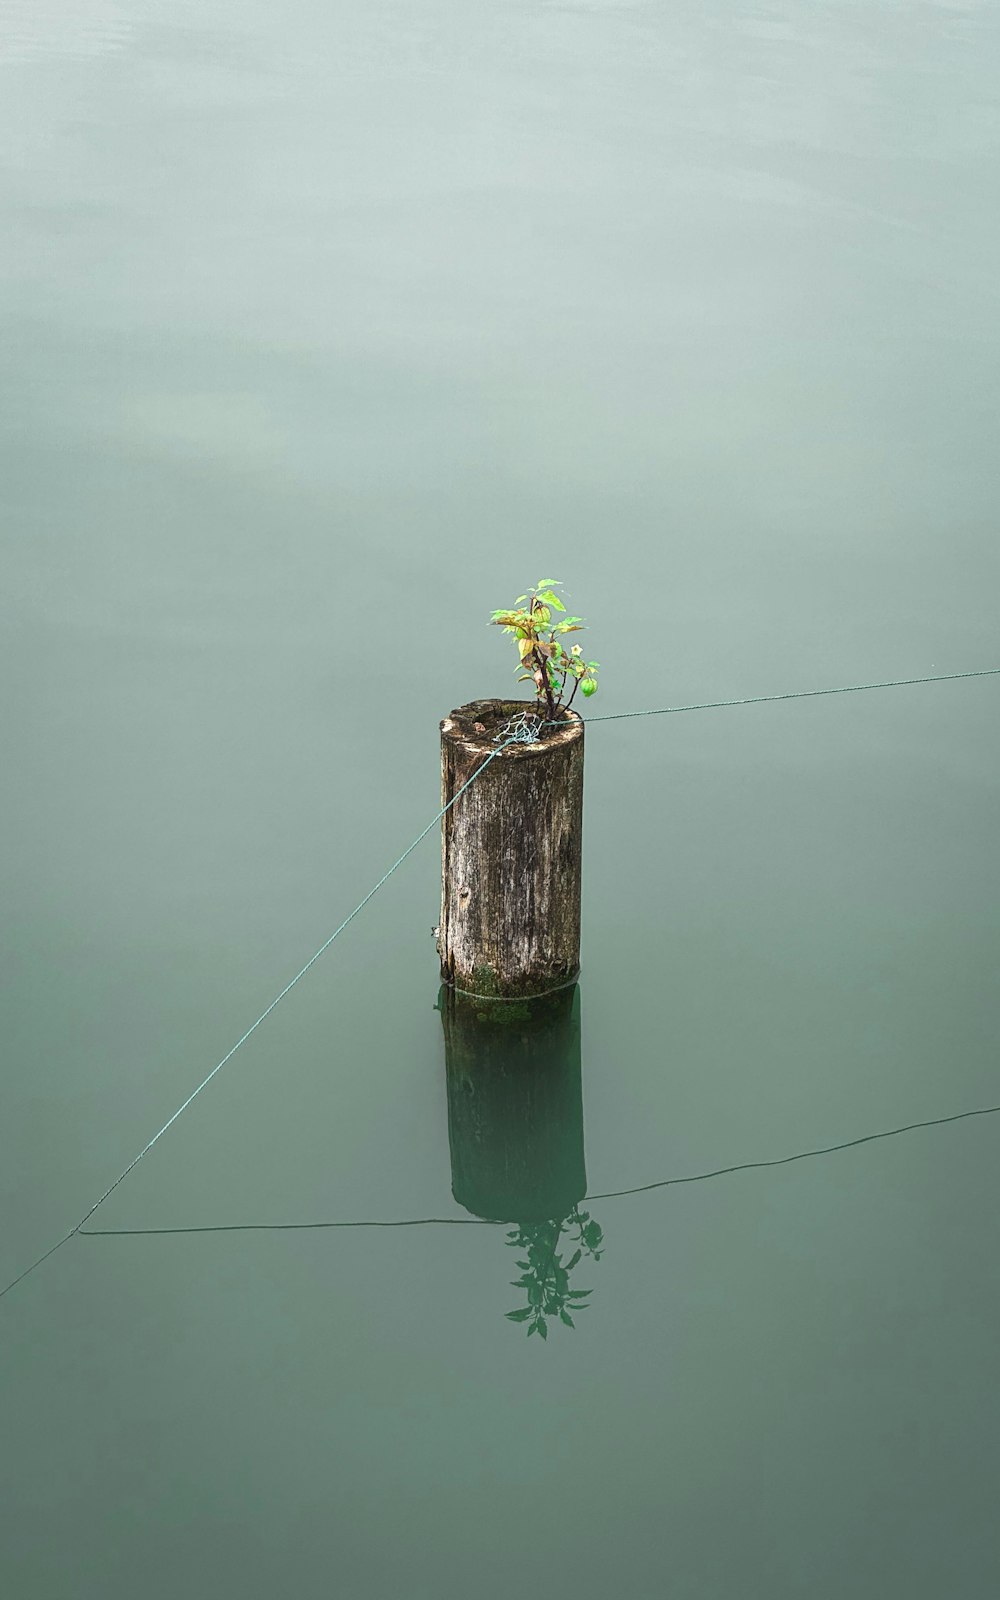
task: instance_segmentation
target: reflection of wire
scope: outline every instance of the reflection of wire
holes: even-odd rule
[[[255,1223],[149,1228],[97,1229],[80,1228],[79,1236],[135,1236],[263,1231],[281,1231],[372,1228],[396,1228],[434,1225],[507,1227],[510,1223],[474,1218],[450,1218],[429,1217],[397,1220],[319,1221],[280,1223]]]
[[[1000,1112],[999,1104],[912,1123],[827,1146],[803,1151],[781,1158],[741,1163],[705,1172],[661,1180],[624,1190],[586,1195],[587,1200],[603,1200],[644,1193],[672,1186],[699,1182],[739,1172],[776,1167],[856,1147],[916,1130],[934,1127]],[[257,1223],[149,1228],[79,1229],[80,1236],[109,1237],[262,1231],[283,1231],[364,1228],[394,1228],[431,1225],[509,1227],[508,1222],[469,1218],[441,1218],[429,1217],[386,1221],[322,1221],[291,1223]]]
[[[852,1148],[919,1129],[934,1127],[964,1119],[998,1113],[1000,1109],[1000,1105],[978,1109],[913,1123],[871,1134],[826,1147],[821,1147],[800,1152],[781,1158],[736,1164],[706,1172],[656,1181],[629,1189],[587,1196],[588,1199],[608,1199],[643,1193],[671,1186],[698,1182],[738,1172],[781,1166],[803,1160]]]

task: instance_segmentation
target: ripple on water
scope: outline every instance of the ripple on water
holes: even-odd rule
[[[126,47],[133,30],[133,19],[122,0],[77,0],[70,6],[50,0],[5,0],[3,22],[0,32],[0,63],[36,60],[40,58],[90,58],[118,52]]]

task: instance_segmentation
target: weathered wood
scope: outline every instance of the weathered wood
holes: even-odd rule
[[[519,1224],[563,1220],[586,1194],[581,1066],[579,989],[574,985],[537,1000],[476,1002],[443,985],[439,999],[445,1041],[453,1198],[475,1216]]]
[[[583,721],[570,711],[561,726],[545,728],[539,743],[512,745],[498,755],[442,819],[442,897],[438,945],[443,983],[480,996],[525,996],[541,994],[573,981],[579,972],[584,738]],[[441,723],[442,805],[447,804],[497,747],[494,738],[515,713],[535,710],[532,702],[480,700],[457,709]]]

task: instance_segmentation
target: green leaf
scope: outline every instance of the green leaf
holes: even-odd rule
[[[528,1332],[528,1337],[537,1332],[539,1328],[539,1324],[536,1322],[529,1327]]]
[[[536,1323],[535,1326],[543,1340],[547,1340],[548,1334],[547,1324],[543,1320]]]
[[[575,1324],[569,1313],[564,1308],[559,1312],[562,1322],[571,1327],[575,1328]]]
[[[567,1272],[571,1270],[579,1262],[582,1257],[582,1251],[577,1249],[567,1264]]]
[[[562,587],[561,580],[540,580],[536,586],[536,590],[546,589],[554,587]]]
[[[594,1291],[590,1290],[570,1290],[568,1297],[571,1300],[580,1300],[589,1296]]]
[[[566,608],[560,598],[549,588],[539,593],[538,598],[545,604],[561,612],[565,612]]]
[[[509,1312],[505,1314],[507,1319],[517,1322],[522,1322],[527,1320],[532,1314],[532,1309],[529,1307],[524,1307]]]

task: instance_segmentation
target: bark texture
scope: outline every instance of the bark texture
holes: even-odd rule
[[[583,721],[571,711],[562,726],[548,729],[537,744],[512,745],[498,755],[442,819],[442,897],[438,945],[443,983],[480,996],[533,996],[573,981],[579,972],[584,738]],[[496,748],[494,737],[514,713],[534,710],[533,702],[483,700],[459,708],[441,723],[442,804],[449,802]]]
[[[457,1202],[477,1217],[507,1222],[528,1223],[563,1220],[586,1194],[580,1036],[580,995],[575,984],[539,1000],[478,1003],[443,986],[439,1000],[445,1040],[452,1189]]]

